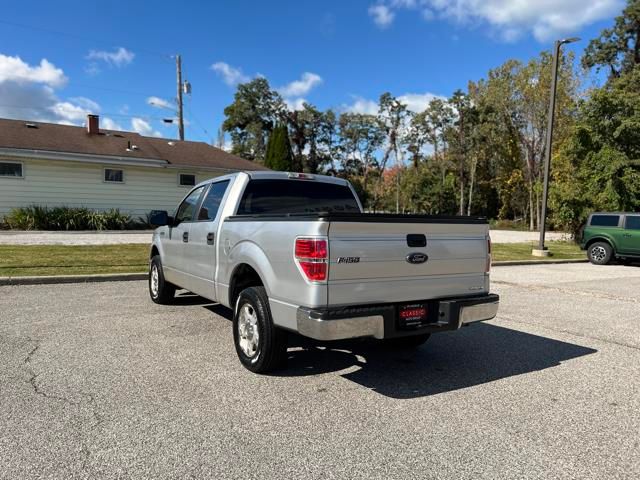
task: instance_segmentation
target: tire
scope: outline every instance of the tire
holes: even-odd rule
[[[596,242],[588,247],[588,251],[587,252],[589,261],[593,264],[598,265],[605,265],[609,263],[612,259],[613,255],[613,250],[610,244],[603,242]]]
[[[403,337],[393,338],[384,340],[384,344],[392,348],[403,349],[415,349],[419,347],[425,343],[429,339],[432,334],[422,334]]]
[[[245,368],[255,373],[267,373],[282,367],[286,361],[287,347],[287,332],[274,326],[269,306],[268,298],[264,287],[251,287],[242,291],[238,298],[233,319],[233,335],[236,351],[240,361]]]
[[[174,285],[166,281],[164,277],[162,265],[159,254],[151,258],[148,283],[149,287],[149,293],[152,301],[158,304],[169,304],[173,302],[175,296],[176,288]]]

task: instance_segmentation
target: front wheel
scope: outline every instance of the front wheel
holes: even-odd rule
[[[165,280],[163,272],[161,260],[159,254],[151,258],[149,274],[149,292],[152,302],[159,304],[169,304],[174,300],[176,287]]]
[[[287,336],[286,332],[278,328],[273,324],[267,296],[264,287],[251,287],[242,291],[239,296],[233,320],[233,332],[235,348],[240,361],[244,367],[255,373],[266,373],[274,370],[281,366],[286,360],[287,348]]]
[[[597,242],[588,247],[588,257],[591,263],[597,265],[604,265],[608,264],[611,260],[613,255],[613,250],[611,246],[607,243],[603,242]]]

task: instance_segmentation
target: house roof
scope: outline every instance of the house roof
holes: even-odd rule
[[[85,127],[81,127],[19,120],[0,119],[0,148],[44,151],[103,156],[118,157],[122,160],[150,159],[164,161],[177,167],[205,168],[231,170],[268,170],[261,165],[244,159],[202,142],[186,141],[143,136],[138,133],[100,129],[98,133],[89,134]],[[128,148],[133,146],[138,148]]]

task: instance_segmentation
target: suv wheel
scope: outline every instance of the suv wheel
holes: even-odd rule
[[[269,306],[267,294],[264,287],[250,287],[241,292],[238,299],[233,320],[233,332],[235,348],[240,361],[244,367],[255,373],[266,373],[278,368],[286,361],[287,345],[287,336],[286,332],[274,326]]]
[[[608,264],[611,260],[613,255],[613,249],[608,243],[604,242],[597,242],[588,247],[588,258],[592,264],[600,265],[604,265]]]
[[[168,304],[172,302],[175,295],[176,287],[168,282],[165,281],[160,256],[157,255],[151,258],[149,274],[149,293],[152,301],[158,304]]]

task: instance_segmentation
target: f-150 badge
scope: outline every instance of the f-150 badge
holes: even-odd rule
[[[337,262],[338,263],[359,263],[360,261],[360,257],[338,257]]]

